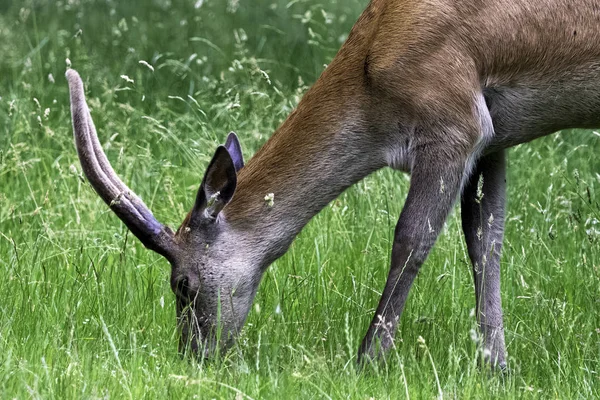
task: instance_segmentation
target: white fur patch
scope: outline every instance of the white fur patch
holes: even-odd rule
[[[481,134],[472,152],[467,159],[462,183],[464,187],[465,181],[471,176],[473,169],[480,156],[494,136],[494,129],[491,116],[487,107],[483,94],[481,92],[476,95],[473,112],[481,128]]]
[[[413,161],[412,150],[412,140],[406,141],[402,140],[401,143],[403,144],[397,144],[388,149],[386,153],[386,162],[388,166],[394,169],[406,172],[410,172],[412,168]]]

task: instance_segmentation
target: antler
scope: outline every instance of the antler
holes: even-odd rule
[[[148,208],[138,196],[125,185],[115,173],[104,153],[98,139],[95,127],[85,100],[83,84],[79,75],[75,70],[69,69],[66,73],[70,91],[72,122],[76,146],[82,168],[91,185],[100,196],[138,239],[148,248],[168,258],[172,256],[175,245],[173,230],[159,223]]]

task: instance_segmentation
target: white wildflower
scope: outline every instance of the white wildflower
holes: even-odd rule
[[[480,337],[478,333],[475,329],[470,329],[469,333],[470,335],[471,340],[475,343],[479,343],[480,339]]]
[[[153,72],[154,72],[154,67],[147,62],[143,60],[140,60],[139,63],[140,64],[145,66]]]
[[[274,193],[269,193],[264,198],[265,202],[269,208],[274,206]]]
[[[120,77],[128,83],[129,83],[133,84],[134,82],[135,81],[126,75],[121,75]]]
[[[484,348],[483,353],[484,358],[486,359],[490,359],[492,354],[491,355],[491,350],[487,348]]]
[[[229,0],[228,3],[227,7],[227,11],[231,13],[235,13],[239,7],[239,0]]]
[[[478,181],[477,187],[476,198],[477,203],[481,203],[480,202],[484,196],[483,189],[484,179],[483,174],[480,174]]]

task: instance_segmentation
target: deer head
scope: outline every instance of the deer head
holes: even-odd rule
[[[176,296],[178,322],[181,330],[180,351],[184,351],[189,346],[196,354],[201,348],[204,356],[210,356],[219,344],[227,345],[242,326],[248,313],[261,276],[258,272],[264,263],[259,254],[247,254],[240,250],[241,239],[222,216],[221,212],[234,196],[237,182],[237,173],[244,165],[239,141],[234,133],[230,133],[224,146],[218,147],[208,167],[197,194],[194,205],[177,232],[158,222],[144,202],[121,181],[112,168],[102,149],[85,99],[83,84],[77,72],[70,69],[66,74],[69,85],[73,128],[76,146],[83,171],[94,189],[139,240],[148,248],[164,256],[172,266],[171,287]]]

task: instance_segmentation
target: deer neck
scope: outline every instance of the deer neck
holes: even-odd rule
[[[374,128],[364,117],[368,113],[364,108],[365,98],[356,79],[342,80],[331,79],[336,70],[327,71],[304,97],[297,108],[239,173],[236,191],[231,203],[223,210],[224,217],[232,228],[242,232],[243,239],[255,242],[251,245],[264,256],[263,264],[267,265],[285,253],[294,238],[310,220],[316,214],[351,185],[386,164],[379,146],[374,138]]]

